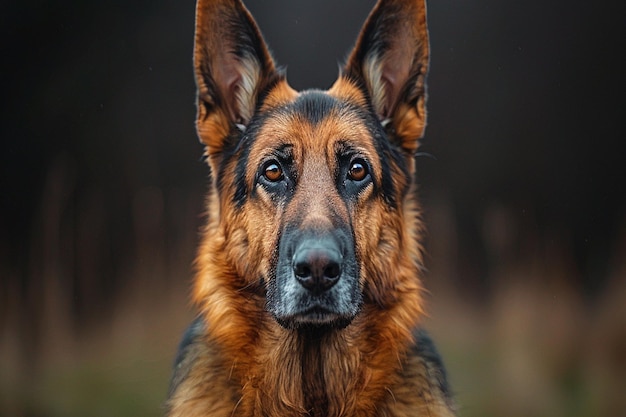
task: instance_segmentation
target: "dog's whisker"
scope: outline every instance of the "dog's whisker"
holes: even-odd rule
[[[434,160],[438,160],[437,159],[433,154],[426,152],[417,152],[413,155],[416,157],[426,157]]]

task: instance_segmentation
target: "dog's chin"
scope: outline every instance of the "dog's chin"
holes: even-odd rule
[[[304,312],[288,316],[274,316],[275,319],[283,328],[291,330],[309,329],[324,330],[341,330],[349,325],[355,317],[335,313],[321,308],[313,308]]]

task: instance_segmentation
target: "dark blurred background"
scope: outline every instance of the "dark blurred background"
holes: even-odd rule
[[[428,227],[428,326],[445,357],[463,416],[626,416],[626,170],[624,166],[624,53],[626,49],[626,15],[621,2],[475,0],[471,1],[432,0],[428,6],[432,54],[429,81],[429,120],[422,150],[434,156],[418,158],[420,190]],[[176,0],[9,2],[0,4],[0,138],[0,416],[160,416],[179,334],[193,314],[187,300],[208,172],[200,160],[202,149],[194,133],[195,95],[191,66],[195,2]],[[350,0],[321,1],[251,0],[247,3],[294,88],[329,88],[374,1]]]

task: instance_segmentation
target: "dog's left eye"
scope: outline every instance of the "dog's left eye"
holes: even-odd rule
[[[357,159],[352,161],[349,169],[347,174],[349,179],[353,181],[360,181],[364,180],[367,176],[369,172],[368,167],[365,161],[361,159]]]
[[[271,182],[277,182],[283,179],[283,171],[279,164],[275,161],[271,161],[266,163],[263,170],[263,175],[265,179]]]

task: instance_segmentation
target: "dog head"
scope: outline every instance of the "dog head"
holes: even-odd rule
[[[204,297],[210,285],[203,281],[218,279],[240,292],[248,290],[263,301],[264,307],[283,327],[318,326],[347,326],[365,305],[388,306],[408,287],[402,275],[412,275],[416,281],[421,252],[417,237],[420,226],[412,193],[415,154],[425,126],[425,81],[428,65],[428,41],[424,0],[380,0],[371,13],[336,83],[328,90],[293,91],[282,71],[278,70],[251,15],[239,0],[198,0],[194,61],[198,95],[197,131],[205,149],[213,181],[207,237],[213,243],[204,245],[200,256],[221,264],[220,271],[231,270],[228,279],[216,277],[216,271],[201,271],[196,298]]]

